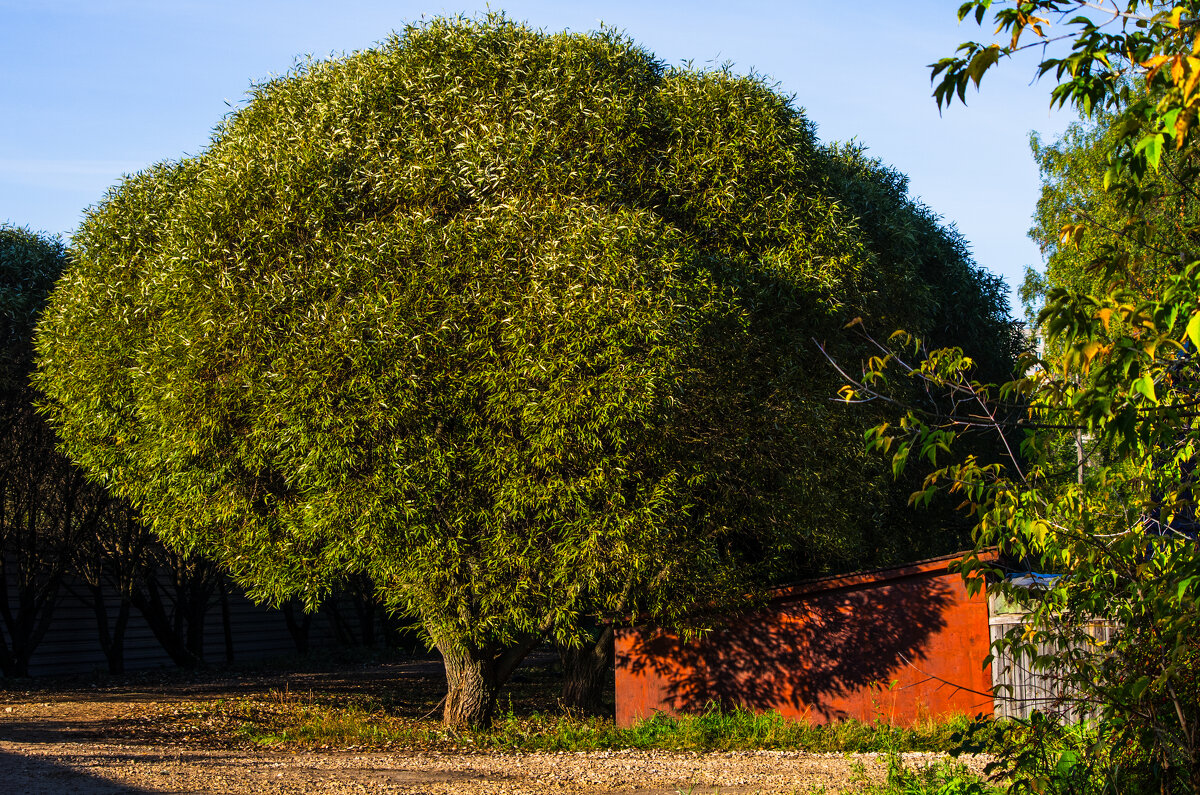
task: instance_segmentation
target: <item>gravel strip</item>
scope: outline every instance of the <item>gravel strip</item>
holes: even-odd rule
[[[757,793],[768,795],[820,791],[837,792],[852,787],[859,765],[873,781],[881,779],[885,762],[874,754],[843,755],[788,752],[686,753],[624,751],[536,754],[480,754],[312,752],[250,752],[169,749],[106,743],[0,743],[0,791],[36,795],[56,793],[227,793],[231,795],[274,793],[367,793],[517,795],[549,793],[719,793],[726,795]],[[938,756],[934,754],[905,754],[907,763],[920,767]]]
[[[323,675],[288,674],[283,681],[249,678],[178,683],[145,681],[111,687],[32,687],[25,691],[0,689],[0,793],[107,795],[118,793],[213,793],[260,795],[271,793],[397,793],[431,795],[536,795],[620,793],[643,795],[780,795],[851,792],[862,780],[882,781],[887,761],[876,754],[830,754],[764,751],[696,754],[660,751],[504,753],[350,749],[346,750],[264,749],[186,728],[164,733],[154,718],[162,711],[211,699],[263,693],[272,688],[310,685],[320,692],[356,692],[403,676],[430,676],[429,663],[415,662]],[[922,767],[942,757],[937,754],[903,754],[909,767]],[[978,773],[987,760],[980,758],[968,763]]]

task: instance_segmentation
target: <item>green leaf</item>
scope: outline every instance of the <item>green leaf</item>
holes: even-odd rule
[[[972,58],[966,70],[967,74],[978,89],[984,72],[998,61],[1001,51],[998,45],[993,44],[977,52]]]
[[[1157,170],[1159,166],[1162,152],[1162,145],[1163,137],[1161,134],[1153,133],[1145,136],[1138,142],[1134,150],[1135,154],[1141,154],[1145,159],[1148,165]]]
[[[1151,401],[1157,403],[1158,401],[1153,377],[1148,374],[1135,380],[1132,385],[1134,391],[1141,394]]]

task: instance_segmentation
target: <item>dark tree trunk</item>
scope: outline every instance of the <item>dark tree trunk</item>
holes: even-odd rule
[[[172,661],[181,668],[196,668],[202,664],[202,634],[197,638],[196,625],[201,633],[203,625],[203,611],[197,620],[190,616],[184,588],[176,586],[177,600],[172,611],[164,603],[162,589],[156,571],[149,571],[143,576],[141,586],[132,590],[131,601],[141,614],[152,633]]]
[[[179,594],[176,610],[177,617],[182,615],[182,620],[179,625],[183,630],[188,652],[202,665],[204,658],[204,630],[206,614],[219,577],[205,561],[193,560],[183,572],[184,580],[176,587]]]
[[[234,645],[231,616],[229,604],[226,584],[223,578],[219,581],[219,594],[225,650],[226,663],[230,664],[234,662]]]
[[[96,583],[88,583],[88,589],[93,610],[97,623],[98,635],[102,650],[105,655],[109,673],[119,675],[124,673],[123,653],[124,649],[124,637],[131,607],[128,599],[122,598],[119,603],[117,616],[110,625],[103,587]]]
[[[611,627],[604,627],[595,641],[578,647],[558,646],[564,676],[561,698],[564,707],[590,714],[599,714],[605,710],[604,697],[607,687],[612,681],[612,674],[614,654],[614,634]]]
[[[298,620],[296,614],[296,602],[289,601],[282,604],[282,610],[288,630],[299,654],[307,654],[309,647],[309,633],[312,620],[312,613],[303,613],[302,619]]]
[[[133,603],[138,609],[155,638],[174,663],[181,668],[196,668],[202,662],[192,654],[176,631],[173,624],[156,593],[149,598],[141,593],[135,593]]]
[[[0,677],[8,678],[17,676],[15,659],[7,644],[2,634],[0,634]]]
[[[15,611],[7,599],[9,581],[3,570],[6,564],[0,555],[0,613],[9,643],[5,644],[0,636],[0,675],[11,678],[28,678],[29,663],[34,652],[49,628],[58,599],[61,576],[57,574],[40,583],[30,578],[17,582]]]
[[[118,614],[112,632],[111,641],[105,652],[110,672],[114,674],[124,674],[124,637],[131,610],[131,606],[128,600],[123,599],[119,605]]]
[[[358,588],[353,596],[352,601],[358,621],[359,633],[362,645],[366,647],[374,647],[376,643],[375,627],[376,609],[376,603],[372,593]]]
[[[330,623],[335,642],[341,647],[351,647],[359,645],[348,623],[344,618],[338,605],[338,598],[335,594],[334,598],[328,600],[323,606]]]
[[[197,665],[203,664],[204,658],[204,614],[200,613],[198,617],[192,621],[187,622],[185,634],[186,640],[186,648],[190,656],[197,661]]]

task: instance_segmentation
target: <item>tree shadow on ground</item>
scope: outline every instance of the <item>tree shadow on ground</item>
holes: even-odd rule
[[[158,791],[135,787],[78,770],[68,765],[40,758],[0,750],[0,779],[3,791],[31,795],[48,795],[69,792],[78,795],[149,795]]]

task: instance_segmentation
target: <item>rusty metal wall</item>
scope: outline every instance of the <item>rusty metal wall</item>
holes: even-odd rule
[[[991,673],[983,663],[989,652],[989,627],[986,594],[969,596],[960,575],[947,572],[954,555],[888,570],[813,581],[780,590],[764,610],[722,622],[699,641],[684,643],[674,634],[645,627],[621,628],[616,636],[616,719],[624,727],[658,713],[675,714],[700,712],[712,705],[777,711],[787,717],[819,723],[848,718],[866,721],[882,720],[901,725],[950,713],[992,714]]]

